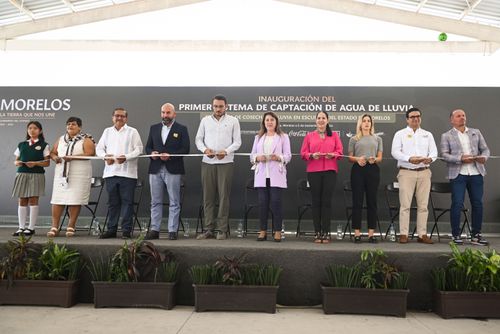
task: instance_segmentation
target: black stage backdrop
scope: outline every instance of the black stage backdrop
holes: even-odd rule
[[[480,129],[488,142],[492,155],[500,155],[498,142],[500,137],[498,114],[500,106],[500,88],[408,87],[0,87],[0,129],[1,133],[0,166],[0,215],[17,215],[16,200],[10,197],[15,172],[13,153],[18,142],[24,139],[26,124],[29,120],[39,120],[44,127],[45,137],[51,145],[65,130],[65,121],[70,116],[77,116],[83,119],[83,130],[99,139],[105,127],[111,126],[111,114],[115,107],[124,107],[129,113],[128,124],[138,129],[145,145],[150,125],[160,121],[160,106],[167,101],[173,103],[177,110],[177,121],[188,127],[191,139],[191,153],[197,153],[194,140],[201,116],[211,113],[211,98],[218,93],[227,96],[230,107],[229,113],[240,119],[242,132],[242,145],[239,152],[250,152],[255,134],[258,129],[262,114],[266,111],[273,111],[278,114],[284,130],[290,135],[293,153],[298,153],[305,133],[314,129],[315,114],[322,109],[330,115],[332,129],[340,134],[346,155],[349,136],[355,132],[356,117],[365,112],[375,115],[376,132],[383,133],[384,157],[390,158],[391,139],[396,131],[406,126],[404,112],[412,106],[418,106],[423,112],[422,128],[432,131],[439,149],[440,134],[450,129],[449,112],[456,108],[463,108],[467,113],[469,126]],[[200,157],[185,158],[186,168],[186,193],[183,209],[183,217],[196,217],[201,200]],[[246,181],[253,174],[247,157],[235,157],[236,169],[232,191],[231,218],[239,219],[243,217],[243,194]],[[498,159],[492,159],[486,164],[489,174],[486,179],[485,196],[485,222],[498,221],[500,192],[497,179],[499,166]],[[296,180],[305,177],[305,163],[295,155],[288,167],[288,188],[285,192],[285,219],[296,218]],[[342,182],[349,179],[351,165],[344,158],[341,163],[334,198],[334,219],[341,219],[345,217],[342,194]],[[397,173],[395,160],[387,159],[381,163],[381,186],[394,181]],[[52,188],[53,170],[53,166],[46,169],[47,190],[40,203],[42,215],[50,215],[50,200]],[[437,161],[432,165],[433,181],[445,181],[446,170],[444,162]],[[140,216],[149,216],[149,188],[147,185]],[[147,181],[147,171],[148,159],[141,159],[139,166],[140,178]],[[103,161],[93,161],[93,175],[102,176]],[[387,219],[382,190],[380,192],[379,206],[381,219]],[[100,214],[105,213],[105,205],[101,205]]]

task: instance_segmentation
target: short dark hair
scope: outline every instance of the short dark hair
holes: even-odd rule
[[[415,107],[414,107],[410,108],[410,109],[406,111],[406,116],[407,120],[409,118],[409,114],[412,112],[418,111],[420,114],[421,116],[422,114],[422,113],[420,109]]]
[[[125,116],[128,116],[128,114],[126,110],[122,107],[118,107],[114,109],[112,113],[112,117],[113,115],[114,117],[115,111],[123,111],[125,112]]]
[[[66,124],[73,122],[76,122],[79,127],[81,128],[82,126],[82,122],[81,118],[73,116],[67,119]]]
[[[214,96],[212,100],[220,100],[224,101],[225,105],[227,105],[227,100],[225,96],[223,95],[218,95]]]

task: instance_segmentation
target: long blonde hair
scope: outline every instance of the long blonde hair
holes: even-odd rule
[[[364,114],[358,118],[356,130],[356,135],[353,137],[357,140],[360,140],[363,135],[361,127],[362,126],[362,122],[365,117],[367,117],[369,118],[371,122],[370,135],[374,135],[375,132],[374,125],[373,117],[371,115],[367,114]]]

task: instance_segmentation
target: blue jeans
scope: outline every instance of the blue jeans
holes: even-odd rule
[[[116,232],[118,226],[118,222],[121,214],[122,220],[122,231],[131,231],[133,226],[132,221],[133,213],[134,207],[133,209],[134,196],[137,179],[116,176],[105,178],[105,184],[108,195],[108,218],[107,227],[109,232]]]
[[[450,211],[450,219],[453,236],[460,236],[460,219],[461,213],[464,203],[465,192],[467,189],[472,208],[472,235],[474,235],[481,232],[481,229],[483,217],[483,204],[482,200],[483,194],[483,175],[463,175],[459,174],[455,179],[450,180],[452,195],[452,203]]]
[[[181,174],[172,174],[168,172],[165,166],[162,166],[158,173],[149,175],[150,188],[151,192],[151,230],[159,232],[163,214],[163,203],[164,189],[166,186],[169,198],[169,206],[168,229],[169,232],[177,232],[178,228],[181,208],[180,198],[181,180]]]

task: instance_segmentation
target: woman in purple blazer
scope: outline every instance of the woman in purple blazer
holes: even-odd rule
[[[290,141],[288,135],[280,130],[278,116],[272,112],[266,112],[263,116],[259,132],[255,138],[250,159],[253,165],[252,169],[255,169],[254,186],[258,191],[260,220],[260,231],[257,240],[262,241],[267,240],[267,224],[269,209],[273,212],[273,219],[274,241],[280,242],[283,216],[282,209],[282,189],[287,188],[286,169],[286,165],[291,159]]]

